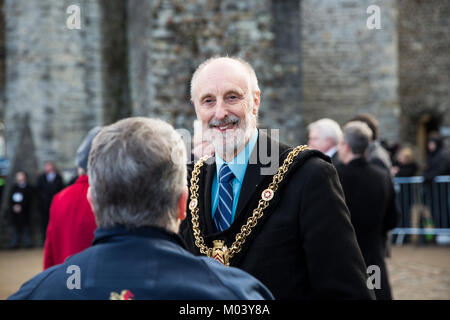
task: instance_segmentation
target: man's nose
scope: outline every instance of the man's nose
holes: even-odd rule
[[[226,106],[226,105],[222,99],[218,100],[216,104],[215,117],[218,119],[223,119],[227,116],[228,112]]]

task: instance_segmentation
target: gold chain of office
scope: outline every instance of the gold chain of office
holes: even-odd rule
[[[257,224],[259,219],[263,216],[263,211],[268,207],[270,202],[278,188],[279,184],[283,179],[294,159],[299,153],[307,149],[307,145],[300,145],[293,149],[288,155],[274,176],[269,186],[262,193],[257,208],[253,210],[253,214],[241,228],[241,231],[236,235],[234,243],[228,249],[224,244],[223,240],[213,240],[213,248],[207,247],[199,229],[198,200],[198,194],[199,186],[198,186],[200,170],[204,163],[210,156],[202,157],[195,165],[192,173],[190,191],[190,199],[189,208],[191,211],[193,231],[195,241],[195,245],[199,248],[201,253],[217,260],[223,264],[228,265],[231,258],[236,254],[240,252],[245,241]]]

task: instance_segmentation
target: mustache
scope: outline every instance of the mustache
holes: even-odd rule
[[[240,118],[234,115],[229,115],[231,116],[226,116],[224,119],[220,120],[216,118],[211,119],[208,124],[209,128],[217,127],[232,124],[239,124],[241,120]]]

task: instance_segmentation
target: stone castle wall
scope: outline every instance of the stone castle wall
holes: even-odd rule
[[[282,137],[290,143],[298,143],[302,134],[300,104],[300,14],[298,1],[277,1],[261,0],[239,1],[146,1],[133,0],[128,2],[130,74],[133,114],[149,116],[157,116],[169,121],[177,128],[192,130],[192,122],[195,118],[194,108],[190,102],[190,79],[197,66],[207,58],[216,55],[224,55],[237,56],[248,60],[255,68],[262,91],[262,106],[260,110],[260,125],[265,128],[280,128]]]
[[[401,104],[401,140],[415,144],[418,130],[418,124],[421,118],[429,123],[427,129],[432,130],[444,129],[443,134],[447,136],[447,147],[450,147],[450,26],[450,2],[435,0],[429,1],[413,1],[401,0],[399,4],[399,24],[398,28],[399,36],[399,97]],[[421,117],[429,115],[429,120]]]
[[[371,113],[380,121],[380,137],[393,142],[398,140],[398,121],[400,113],[397,91],[398,84],[397,11],[395,0],[374,1],[364,0],[331,1],[323,0],[303,0],[302,5],[302,43],[303,89],[302,110],[306,124],[323,117],[336,119],[341,125],[359,113]],[[366,21],[370,15],[365,12],[369,5],[376,5],[380,6],[381,29],[368,30]]]

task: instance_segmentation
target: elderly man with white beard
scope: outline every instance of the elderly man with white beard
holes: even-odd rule
[[[207,60],[198,67],[191,80],[191,97],[198,119],[202,124],[204,138],[214,146],[215,156],[202,158],[190,169],[187,218],[181,226],[180,233],[192,253],[209,256],[221,263],[243,269],[262,281],[271,291],[277,299],[374,299],[374,294],[366,285],[366,267],[356,240],[337,174],[328,157],[316,150],[310,150],[305,146],[291,148],[266,135],[264,131],[256,127],[261,98],[257,77],[252,67],[242,59],[226,57],[216,57]]]

